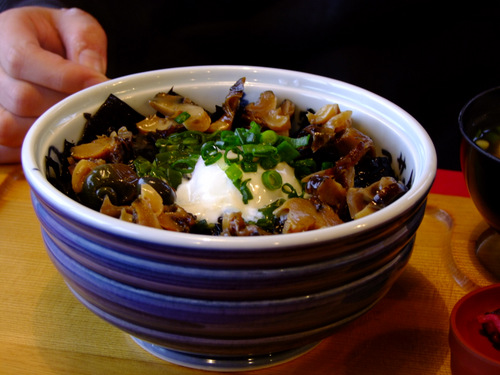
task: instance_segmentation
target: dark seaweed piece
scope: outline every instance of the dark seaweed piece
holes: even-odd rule
[[[151,162],[153,162],[158,152],[156,145],[156,141],[160,138],[159,134],[155,132],[148,132],[150,133],[142,134],[140,133],[134,136],[132,144],[134,159],[142,157]]]
[[[118,131],[118,129],[124,126],[135,135],[138,131],[136,124],[145,119],[145,117],[113,94],[110,94],[94,115],[84,114],[86,121],[82,137],[79,141],[79,144],[92,142],[97,136],[108,135],[114,131]]]
[[[201,221],[196,221],[196,222],[190,229],[190,233],[197,234],[202,234],[206,235],[219,236],[222,232],[221,224],[220,223],[214,224],[209,223],[205,220],[199,220]]]
[[[75,145],[72,143],[65,140],[63,151],[59,151],[56,147],[52,146],[49,148],[48,155],[45,157],[46,173],[47,180],[60,191],[71,198],[76,199],[76,195],[75,195],[71,185],[71,175],[69,171],[69,165],[68,158],[71,148]]]
[[[308,112],[312,113],[316,113],[313,109],[309,109],[306,111],[299,111],[292,122],[292,127],[290,131],[290,136],[295,138],[299,137],[299,133],[310,124],[307,115]]]
[[[355,167],[356,175],[354,183],[354,187],[362,188],[366,187],[378,181],[383,177],[395,177],[395,173],[391,166],[391,161],[389,157],[383,156],[372,158],[365,158],[360,161]]]

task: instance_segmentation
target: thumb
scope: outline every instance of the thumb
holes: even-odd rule
[[[58,13],[54,20],[57,28],[61,31],[60,34],[66,50],[66,58],[69,60],[85,66],[94,70],[101,74],[105,74],[107,65],[107,38],[104,30],[95,18],[89,14],[77,8],[65,9]]]

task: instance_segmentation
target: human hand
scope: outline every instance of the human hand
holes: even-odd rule
[[[21,145],[26,133],[37,117],[51,106],[70,94],[106,80],[105,74],[107,62],[107,40],[104,30],[93,17],[79,9],[56,9],[37,7],[22,7],[8,10],[0,13],[0,163],[19,162]]]

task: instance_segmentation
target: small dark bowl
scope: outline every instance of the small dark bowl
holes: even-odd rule
[[[464,106],[459,115],[459,127],[462,134],[461,153],[461,165],[470,195],[475,205],[487,223],[493,228],[500,232],[500,197],[498,184],[500,173],[500,159],[487,152],[474,143],[473,136],[481,129],[500,124],[500,86],[481,93],[472,99]]]

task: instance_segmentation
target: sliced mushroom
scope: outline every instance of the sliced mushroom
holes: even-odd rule
[[[283,233],[291,233],[307,231],[336,225],[343,222],[330,206],[313,201],[309,199],[299,198],[291,198],[273,212],[274,215],[286,219],[283,228]]]
[[[306,115],[311,125],[319,125],[323,128],[328,129],[336,133],[339,133],[351,127],[352,123],[352,111],[348,110],[344,111],[340,111],[338,104],[327,104],[314,114],[310,113],[309,111]]]
[[[212,122],[209,115],[202,107],[195,104],[189,99],[172,93],[159,93],[150,101],[150,105],[156,110],[168,118],[175,120],[176,117],[185,112],[189,114],[189,118],[181,122],[187,128],[185,129],[206,132]]]
[[[315,113],[308,112],[306,116],[310,124],[301,131],[304,133],[311,134],[312,138],[311,150],[315,152],[324,147],[330,146],[333,141],[342,133],[351,128],[352,122],[352,111],[348,110],[344,111],[340,111],[338,104],[327,104],[320,108],[320,110]]]
[[[334,179],[333,177],[326,174],[315,174],[308,179],[305,188],[306,192],[320,201],[333,207],[338,211],[344,207],[347,193],[347,189]]]
[[[353,219],[357,219],[366,216],[387,206],[406,192],[407,188],[402,183],[398,182],[392,177],[383,177],[381,180],[365,188],[352,188],[348,190],[346,197],[350,215]]]
[[[155,228],[161,228],[158,218],[153,209],[150,200],[140,197],[132,202],[131,206],[134,211],[134,221],[138,224]]]
[[[155,188],[150,185],[146,183],[141,183],[139,179],[140,193],[139,198],[148,201],[153,212],[157,217],[163,212],[163,199],[160,195],[155,189]]]
[[[179,125],[173,120],[169,118],[164,118],[155,114],[150,116],[149,116],[137,124],[137,128],[141,133],[156,132],[161,132],[166,131]]]
[[[290,100],[284,100],[278,107],[277,102],[277,98],[272,91],[266,91],[261,93],[258,101],[254,103],[249,103],[244,110],[244,116],[249,122],[254,121],[263,127],[273,130],[281,135],[288,135],[291,128],[291,117],[295,111],[295,106]]]
[[[245,77],[238,80],[230,89],[228,94],[222,106],[223,114],[220,118],[212,123],[209,128],[207,132],[214,132],[220,130],[229,130],[232,126],[235,115],[239,107],[242,96],[243,96],[244,90]]]
[[[103,135],[94,140],[89,143],[85,143],[74,146],[71,150],[71,155],[75,160],[88,159],[102,159],[115,162],[121,161],[125,158],[125,153],[132,141],[132,133],[122,126],[117,132],[113,132],[108,136]]]
[[[189,232],[192,226],[196,224],[196,217],[190,213],[186,211],[181,207],[174,204],[169,206],[164,206],[163,212],[158,216],[158,220],[161,227],[166,230],[181,232]]]
[[[242,216],[241,212],[232,212],[228,213],[224,213],[222,220],[222,230],[221,235],[226,236],[250,236],[267,235],[270,234],[258,226],[254,224],[250,224],[245,221]]]
[[[83,184],[88,176],[94,168],[105,163],[104,159],[90,160],[86,159],[82,159],[77,162],[72,172],[71,180],[73,191],[78,194],[82,191]]]
[[[117,145],[117,141],[115,137],[102,136],[89,143],[81,144],[73,147],[71,155],[75,160],[88,159],[105,159],[116,149]]]

